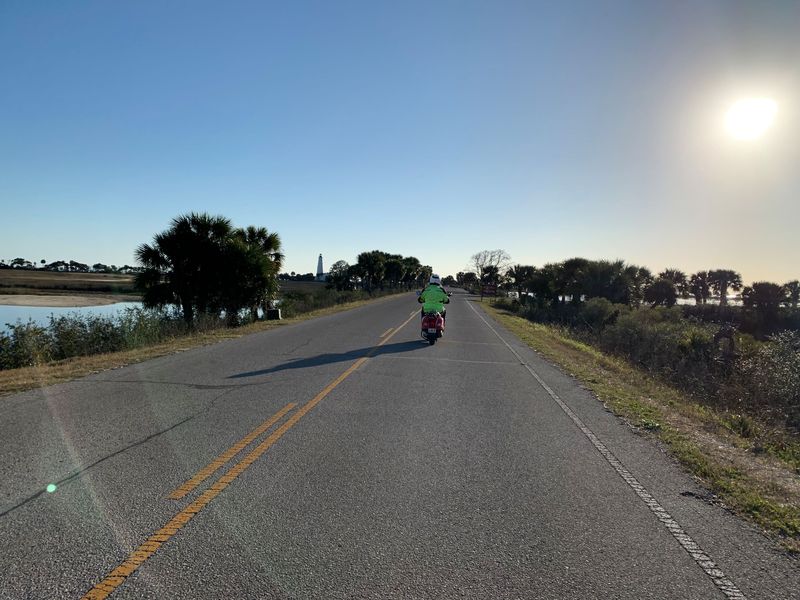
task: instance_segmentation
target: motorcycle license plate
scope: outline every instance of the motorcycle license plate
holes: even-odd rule
[[[428,333],[436,333],[436,328],[428,328]]]

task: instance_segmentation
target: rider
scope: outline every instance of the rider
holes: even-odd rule
[[[418,302],[423,304],[422,311],[422,317],[427,313],[439,312],[445,320],[446,316],[446,311],[443,305],[450,302],[450,298],[441,285],[441,278],[436,274],[432,274],[429,281],[429,285],[421,293],[418,298]]]

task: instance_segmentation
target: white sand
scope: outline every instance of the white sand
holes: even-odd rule
[[[0,294],[0,305],[24,306],[47,307],[77,307],[96,306],[113,304],[122,300],[112,298],[105,296],[52,295],[18,295]]]

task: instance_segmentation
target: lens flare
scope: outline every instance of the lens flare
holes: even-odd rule
[[[733,104],[726,114],[726,126],[729,133],[733,138],[741,140],[753,140],[759,138],[773,125],[777,112],[777,105],[774,100],[767,98],[750,98],[740,100]]]

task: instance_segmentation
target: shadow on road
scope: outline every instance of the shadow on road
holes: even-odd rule
[[[301,369],[342,362],[353,361],[366,356],[376,356],[400,353],[426,349],[429,345],[423,340],[401,342],[358,349],[343,353],[328,353],[306,358],[295,359],[271,368],[240,373],[228,377],[229,379],[251,377],[269,374],[292,369]]]

